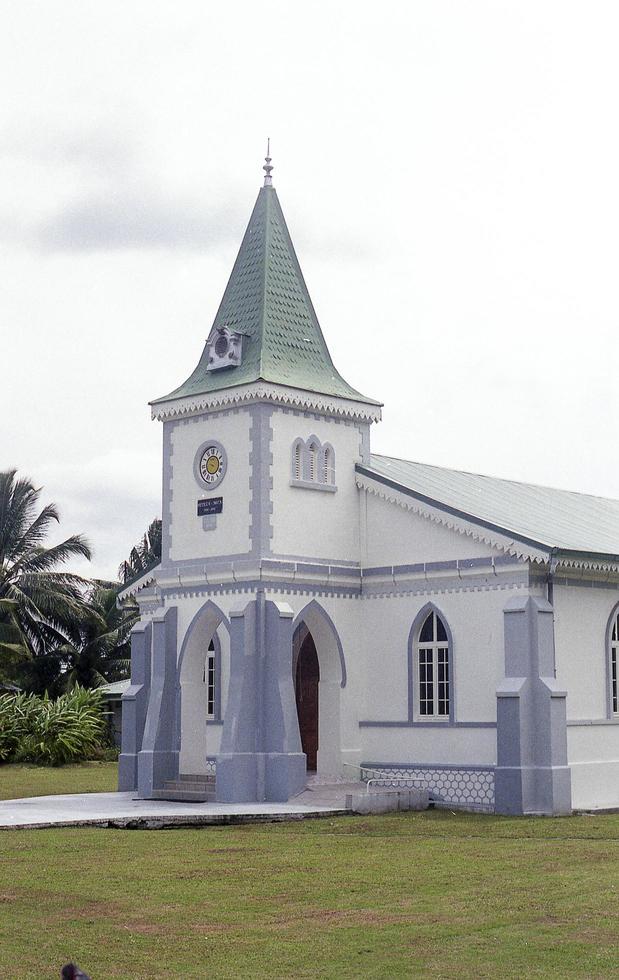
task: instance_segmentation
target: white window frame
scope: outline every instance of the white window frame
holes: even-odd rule
[[[613,611],[609,626],[608,635],[608,670],[609,692],[609,717],[615,719],[619,718],[619,607],[616,607]]]
[[[452,662],[452,654],[448,628],[444,618],[435,610],[430,608],[420,624],[414,648],[415,694],[414,716],[417,721],[437,721],[448,722],[452,719],[451,708],[453,695]],[[429,617],[432,617],[432,640],[423,641],[419,638]],[[438,639],[438,624],[440,620],[446,635],[446,640]],[[447,688],[440,697],[441,684]],[[443,680],[439,678],[443,667]],[[428,685],[432,687],[428,695]],[[422,710],[422,704],[426,710]]]
[[[203,682],[206,688],[206,719],[211,721],[216,720],[217,714],[217,652],[215,646],[214,639],[210,640],[205,659],[204,676]]]

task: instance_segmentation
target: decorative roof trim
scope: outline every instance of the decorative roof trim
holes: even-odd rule
[[[157,573],[161,567],[161,562],[136,579],[118,593],[116,601],[121,602],[135,595],[141,590],[152,583],[156,583],[157,579]]]
[[[264,401],[365,421],[378,421],[382,418],[380,406],[265,382],[255,382],[245,385],[151,404],[151,417],[161,421],[184,417],[218,409],[260,401]]]
[[[551,550],[533,542],[521,540],[504,530],[426,497],[357,465],[356,486],[396,505],[425,517],[435,523],[506,553],[518,559],[531,560],[537,563],[548,563]],[[373,480],[381,486],[376,486]]]
[[[595,571],[619,573],[619,556],[607,555],[600,555],[598,558],[594,557],[595,553],[590,554],[579,552],[571,552],[555,549],[554,554],[557,564],[557,570],[564,568],[574,568]]]

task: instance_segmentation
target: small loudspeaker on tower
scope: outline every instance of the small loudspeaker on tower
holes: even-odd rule
[[[213,328],[207,340],[208,352],[209,356],[207,370],[210,371],[239,366],[242,359],[242,334],[232,331],[226,326]]]

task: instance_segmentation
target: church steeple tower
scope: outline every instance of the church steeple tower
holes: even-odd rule
[[[336,370],[324,339],[290,236],[271,176],[273,169],[269,143],[264,167],[265,177],[201,359],[190,377],[180,386],[165,396],[154,401],[153,405],[263,381],[373,406],[381,404],[366,397],[349,385]]]

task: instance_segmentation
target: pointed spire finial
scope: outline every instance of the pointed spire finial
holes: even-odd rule
[[[264,186],[272,186],[272,180],[271,173],[274,168],[271,164],[270,147],[270,138],[268,138],[267,143],[267,154],[265,158],[265,164],[263,165],[263,169],[265,172],[264,182]]]

